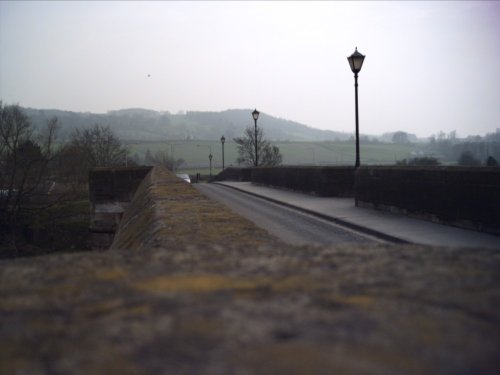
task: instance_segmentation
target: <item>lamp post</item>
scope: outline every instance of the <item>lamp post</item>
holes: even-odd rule
[[[220,139],[222,147],[222,168],[224,171],[224,150],[225,138],[223,134],[221,138],[222,139]]]
[[[210,179],[212,176],[212,158],[213,156],[210,152],[209,156],[210,170]]]
[[[205,147],[209,148],[209,153],[208,158],[209,156],[210,170],[210,177],[212,177],[212,158],[213,158],[211,145],[202,145],[198,144],[195,146],[200,147]]]
[[[170,145],[171,151],[172,163],[173,163],[172,167],[172,171],[175,173],[176,168],[175,153],[175,146],[178,145],[183,145],[180,143],[171,143]]]
[[[171,144],[170,147],[171,145],[171,149],[172,165],[172,170],[175,174],[175,168],[176,166],[174,154],[174,148],[175,144]]]
[[[315,159],[315,149],[314,147],[310,147],[311,152],[312,150],[312,155],[313,165],[315,165],[316,164]]]
[[[252,116],[254,120],[255,126],[255,140],[254,138],[255,146],[255,166],[258,166],[258,150],[257,131],[257,121],[260,113],[255,109],[252,113]]]
[[[358,83],[357,81],[358,77],[358,73],[360,72],[365,56],[358,52],[356,46],[355,52],[351,56],[347,57],[352,71],[354,73],[355,83],[355,119],[356,127],[355,132],[356,138],[356,157],[355,168],[359,168],[360,164],[359,136],[359,130],[358,107]]]

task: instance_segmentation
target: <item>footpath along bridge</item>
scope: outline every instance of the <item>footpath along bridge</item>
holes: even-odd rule
[[[108,232],[101,230],[99,244],[110,238],[112,228],[116,231],[109,251],[56,255],[0,262],[0,373],[59,374],[323,374],[328,373],[361,374],[454,374],[458,373],[495,374],[500,371],[498,359],[500,344],[500,252],[491,246],[472,247],[377,243],[347,245],[295,246],[282,242],[247,220],[207,197],[163,168],[149,170],[102,170],[100,178],[121,191],[120,197],[105,204],[104,197],[110,189],[100,186],[101,201],[94,199],[94,228],[108,226]],[[114,175],[129,183],[129,192],[120,184],[109,183]]]

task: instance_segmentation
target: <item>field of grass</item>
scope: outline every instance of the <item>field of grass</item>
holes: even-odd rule
[[[209,154],[213,154],[212,165],[214,175],[222,168],[222,150],[221,143],[217,141],[208,141],[186,140],[187,141],[137,142],[128,144],[133,156],[136,152],[142,160],[148,149],[152,155],[159,151],[167,152],[169,156],[173,154],[175,159],[182,158],[186,162],[180,169],[189,173],[196,173],[209,174]],[[353,165],[355,161],[355,143],[337,142],[276,142],[283,156],[283,165]],[[415,145],[379,144],[365,144],[360,144],[361,164],[394,164],[398,160],[410,157],[410,153],[415,150]],[[225,155],[225,166],[237,165],[236,160],[238,156],[235,142],[227,140],[224,147]]]

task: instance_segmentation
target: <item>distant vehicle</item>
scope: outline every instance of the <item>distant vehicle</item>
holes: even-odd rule
[[[191,183],[191,182],[190,178],[188,174],[176,174],[176,176],[180,178],[189,183]]]

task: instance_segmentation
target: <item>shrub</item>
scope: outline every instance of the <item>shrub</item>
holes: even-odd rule
[[[497,161],[493,156],[489,156],[486,161],[486,166],[498,166],[498,162]]]
[[[471,151],[463,151],[460,156],[458,160],[458,164],[462,166],[478,166],[482,163],[477,159]]]
[[[408,159],[404,159],[396,162],[396,165],[407,166],[405,165],[414,166],[435,166],[440,165],[440,163],[438,159],[434,157],[414,157],[416,158]]]

